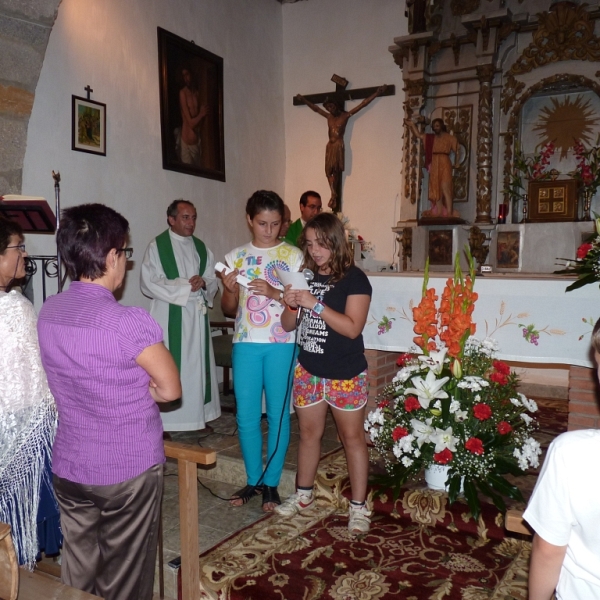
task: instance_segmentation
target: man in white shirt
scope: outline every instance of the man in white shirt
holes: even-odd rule
[[[204,243],[193,235],[196,225],[197,213],[193,204],[185,200],[174,200],[167,210],[169,228],[150,242],[142,262],[141,287],[143,293],[152,299],[150,313],[163,328],[166,344],[179,367],[183,392],[181,403],[172,403],[175,408],[161,413],[165,431],[188,431],[205,429],[208,422],[218,418],[221,414],[216,370],[207,311],[211,306],[218,287],[214,266],[214,256]]]

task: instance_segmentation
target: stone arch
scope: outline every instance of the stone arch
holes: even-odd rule
[[[61,0],[0,0],[0,56],[4,57],[0,62],[0,141],[0,195],[7,193],[21,193],[23,164],[27,139],[27,131],[37,85],[44,59],[50,34],[55,21]]]

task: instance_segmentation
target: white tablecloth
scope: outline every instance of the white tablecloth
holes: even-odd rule
[[[474,321],[477,325],[476,338],[490,337],[496,339],[500,346],[498,357],[507,360],[552,364],[566,364],[593,367],[593,353],[590,348],[590,338],[594,323],[600,315],[600,290],[596,283],[571,292],[564,292],[573,279],[557,277],[522,277],[494,275],[477,278],[474,289],[479,296],[474,313]],[[365,348],[392,351],[405,351],[414,346],[412,307],[417,305],[421,299],[423,280],[422,274],[368,274],[374,292],[364,333]],[[449,274],[431,274],[429,284],[440,297]],[[537,345],[533,343],[538,334]],[[523,331],[528,328],[529,336]]]

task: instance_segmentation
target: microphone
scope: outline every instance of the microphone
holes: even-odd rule
[[[314,279],[314,274],[311,269],[305,268],[302,272],[303,276],[308,283]],[[298,326],[301,320],[302,312],[304,309],[303,307],[299,307],[296,318],[296,328],[298,328]]]
[[[306,281],[309,282],[313,280],[314,278],[314,274],[310,269],[306,268],[302,271],[302,273]]]

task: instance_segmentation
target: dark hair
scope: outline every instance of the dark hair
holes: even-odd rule
[[[298,244],[304,254],[304,267],[309,269],[316,273],[319,268],[308,253],[306,238],[306,231],[310,229],[314,230],[318,242],[332,252],[328,266],[331,270],[332,281],[336,282],[343,278],[350,267],[354,265],[354,256],[346,237],[345,229],[339,218],[332,213],[320,213],[308,221],[298,240]]]
[[[435,122],[439,122],[441,125],[441,127],[442,131],[447,132],[447,128],[442,118],[436,118],[432,120],[431,123],[432,129]]]
[[[252,219],[259,213],[263,211],[277,211],[283,219],[284,213],[284,204],[280,196],[276,193],[272,191],[258,190],[248,199],[246,206],[246,214]]]
[[[167,211],[167,216],[169,217],[176,218],[179,210],[179,205],[183,203],[192,206],[195,210],[195,207],[192,202],[182,199],[177,199],[172,201],[170,205],[168,206]]]
[[[301,196],[299,201],[302,206],[306,206],[308,202],[308,198],[311,197],[315,197],[321,200],[321,198],[320,194],[314,191],[308,191],[304,192]]]
[[[600,319],[598,319],[595,324],[593,330],[591,337],[592,346],[596,352],[600,352]]]
[[[106,258],[111,249],[121,249],[125,244],[129,227],[128,221],[121,215],[113,209],[98,203],[81,205],[69,208],[62,211],[57,239],[57,246],[70,278],[78,280],[82,278],[93,280],[100,278],[106,273]]]
[[[324,101],[323,102],[323,106],[324,108],[327,104],[331,104],[335,106],[338,110],[343,111],[343,106],[341,101],[333,97],[326,97]]]
[[[0,217],[0,254],[3,254],[7,248],[10,242],[10,238],[14,235],[19,236],[22,240],[23,236],[23,231],[21,226],[17,222],[7,219],[3,217]]]

